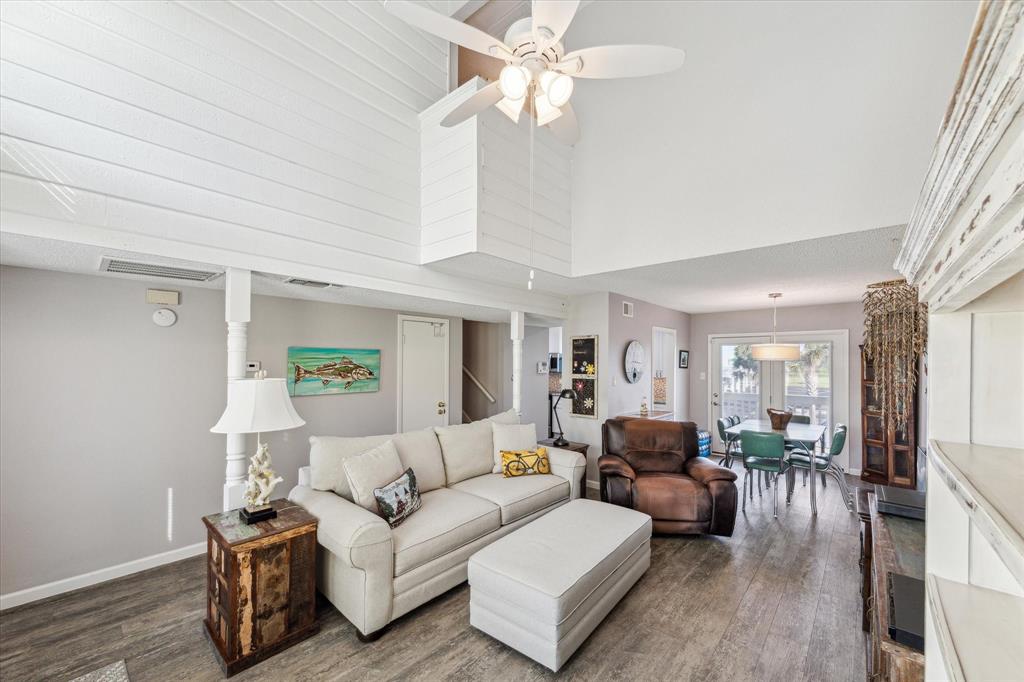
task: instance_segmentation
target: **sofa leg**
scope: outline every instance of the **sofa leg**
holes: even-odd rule
[[[368,634],[364,634],[357,629],[356,632],[358,639],[363,643],[371,643],[380,639],[387,629],[387,625],[375,631]]]

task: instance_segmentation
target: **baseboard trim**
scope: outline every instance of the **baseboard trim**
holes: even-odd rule
[[[6,594],[0,595],[0,611],[118,578],[159,566],[202,554],[206,551],[206,542],[200,542],[173,550],[145,557],[102,569]]]

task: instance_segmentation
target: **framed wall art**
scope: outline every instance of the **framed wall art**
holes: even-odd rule
[[[373,392],[380,391],[380,349],[319,348],[309,347],[289,347],[287,353],[287,384],[290,396],[303,396]]]
[[[688,362],[689,350],[679,350],[679,368],[684,369],[688,369]]]
[[[598,415],[598,398],[597,383],[599,378],[598,371],[598,336],[579,336],[571,337],[570,378],[570,385],[576,393],[576,398],[572,402],[572,415],[596,419]]]

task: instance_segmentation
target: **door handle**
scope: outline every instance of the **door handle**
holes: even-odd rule
[[[446,405],[445,401],[442,400],[437,403],[437,407],[442,408],[446,407]]]
[[[440,408],[437,410],[437,414],[442,415],[446,413],[446,410]]]
[[[712,405],[714,406],[718,406],[720,404],[716,401],[712,401]]]

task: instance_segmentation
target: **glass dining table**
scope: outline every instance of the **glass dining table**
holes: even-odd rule
[[[777,430],[773,428],[770,420],[748,419],[726,429],[725,433],[738,438],[743,431],[752,431],[762,433],[782,433],[787,444],[795,444],[820,442],[824,452],[825,447],[825,434],[827,429],[826,425],[798,423],[790,422],[784,430]],[[815,462],[816,456],[810,458],[810,497],[812,514],[816,515],[817,511],[816,506]]]

